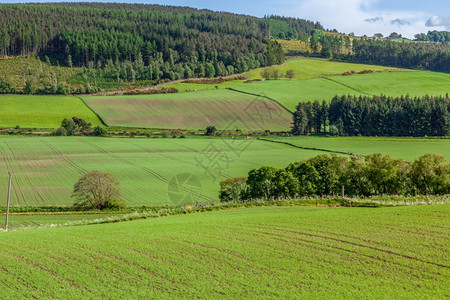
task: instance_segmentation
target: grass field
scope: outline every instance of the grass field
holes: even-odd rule
[[[348,76],[336,76],[318,79],[302,80],[286,80],[274,81],[274,80],[242,84],[233,88],[237,90],[254,94],[267,96],[275,100],[292,111],[295,109],[299,102],[330,100],[336,95],[350,94],[351,95],[379,95],[398,96],[410,94],[410,96],[439,95],[444,95],[450,92],[450,74],[425,71],[409,71],[407,72],[390,72]]]
[[[449,276],[449,205],[379,208],[273,207],[240,209],[169,217],[113,224],[21,231],[0,234],[0,279],[4,287],[0,291],[2,298],[205,298],[271,298],[358,299],[365,298],[388,299],[446,299],[449,294],[448,280]]]
[[[15,214],[13,213],[9,215],[9,230],[21,230],[31,228],[36,228],[40,226],[60,226],[58,225],[70,226],[78,224],[85,224],[88,222],[101,219],[105,219],[109,217],[120,216],[120,214],[108,213],[76,213],[73,212],[69,213],[65,213],[57,214],[53,213],[45,214],[34,213],[24,214]],[[4,214],[1,214],[0,217],[3,221],[5,217]]]
[[[113,96],[109,97],[99,96],[84,97],[87,104],[110,126],[157,128],[176,128],[197,130],[204,129],[208,126],[213,125],[220,129],[237,130],[256,130],[289,131],[293,116],[275,102],[262,98],[226,90],[214,90],[189,93],[154,95],[122,96]]]
[[[435,96],[450,93],[450,74],[427,71],[412,71],[410,72],[373,73],[375,74],[347,76],[333,77],[331,79],[344,85],[349,86],[358,91],[369,94],[383,94],[391,96],[399,96],[408,94],[412,96],[422,96],[426,94]]]
[[[230,88],[247,93],[266,96],[275,100],[292,112],[299,102],[329,100],[336,95],[348,94],[355,95],[378,95],[382,94],[393,96],[409,95],[413,96],[436,95],[443,95],[450,92],[450,74],[426,71],[413,71],[370,65],[366,65],[338,62],[323,59],[305,58],[296,58],[287,61],[284,65],[274,67],[284,72],[289,69],[294,69],[297,74],[296,80],[273,80],[245,83],[241,80],[221,83],[222,84],[202,84],[180,83],[169,85],[183,91],[213,90],[217,85],[219,89]],[[376,73],[369,74],[348,76],[340,76],[344,73],[353,70],[357,72],[370,69]],[[260,73],[262,69],[258,69],[246,73],[250,79],[261,79]],[[382,72],[387,70],[390,72]]]
[[[325,76],[338,76],[346,72],[351,71],[360,72],[366,70],[371,70],[375,72],[382,71],[401,70],[396,68],[382,66],[361,64],[353,63],[339,62],[331,60],[316,58],[299,57],[294,59],[287,60],[285,64],[268,68],[270,69],[278,69],[285,74],[287,70],[293,69],[296,74],[296,80],[302,80],[322,77]],[[250,75],[250,79],[261,79],[261,70],[266,68],[259,69],[250,71],[246,74]]]
[[[287,61],[284,66],[273,67],[281,70],[294,69],[297,73],[296,80],[274,80],[246,83],[242,80],[213,84],[180,83],[169,85],[179,89],[181,93],[160,95],[118,96],[85,96],[86,103],[109,125],[114,126],[171,129],[189,129],[194,130],[203,129],[212,124],[221,129],[240,129],[282,131],[288,131],[293,117],[283,107],[292,112],[300,101],[329,100],[334,96],[343,94],[360,95],[376,95],[383,94],[392,96],[409,95],[416,96],[444,94],[450,92],[450,74],[425,71],[397,71],[348,76],[340,76],[344,72],[353,70],[357,72],[363,70],[384,71],[386,67],[345,63],[313,58],[297,58]],[[98,118],[76,97],[7,95],[0,97],[0,127],[54,128],[58,127],[62,119],[75,116],[86,119],[94,125],[100,124]],[[21,67],[30,60],[35,69],[42,64],[37,60],[17,58]],[[258,79],[261,70],[254,70],[246,74],[252,79]],[[0,70],[2,63],[10,67],[14,65],[8,60],[0,60]],[[256,95],[265,96],[276,101],[274,102],[259,96],[259,101],[255,103]],[[64,76],[70,75],[61,71]]]
[[[336,151],[349,152],[356,154],[365,155],[373,153],[381,153],[389,155],[396,158],[400,158],[412,161],[427,153],[439,154],[444,156],[450,162],[450,139],[441,140],[433,139],[396,138],[355,137],[288,137],[280,138],[274,137],[273,140],[279,140],[303,147],[307,147],[325,149]]]
[[[278,167],[286,167],[289,163],[309,158],[326,152],[300,149],[290,146],[251,139],[216,139],[198,138],[172,139],[68,137],[1,137],[0,142],[0,154],[2,166],[0,170],[0,195],[6,195],[8,170],[12,172],[13,180],[12,206],[37,206],[72,205],[71,193],[73,186],[82,174],[96,169],[112,173],[120,182],[126,204],[130,206],[168,204],[184,204],[198,202],[209,202],[218,199],[219,182],[227,177],[244,176],[252,169],[267,165]],[[412,160],[427,152],[440,153],[450,159],[449,140],[380,139],[340,138],[308,138],[284,139],[302,146],[334,150],[351,151],[362,154],[380,152]],[[4,197],[0,202],[1,207],[6,205]]]
[[[324,77],[325,76],[339,76],[345,72],[353,70],[357,72],[365,70],[371,70],[376,72],[389,70],[389,71],[401,69],[372,65],[368,65],[352,63],[339,62],[325,59],[300,57],[293,59],[287,60],[285,64],[278,66],[268,67],[268,69],[278,69],[284,73],[288,70],[291,69],[295,70],[296,74],[295,81]],[[243,84],[244,80],[238,80],[215,84],[205,84],[183,83],[170,84],[169,86],[174,87],[182,91],[190,90],[189,91],[209,89],[215,89],[215,85],[221,88],[228,88]],[[245,73],[242,75],[248,75],[250,80],[257,79],[262,79],[260,72],[265,68],[260,68]]]
[[[56,128],[61,125],[61,121],[65,118],[71,118],[75,116],[86,120],[95,126],[101,124],[99,119],[79,98],[71,96],[46,96],[24,95],[0,95],[0,127],[14,127],[18,125],[23,128]]]
[[[234,90],[268,97],[278,102],[292,112],[294,111],[299,102],[304,102],[318,100],[321,102],[324,100],[330,101],[335,95],[345,95],[349,94],[354,95],[360,95],[361,93],[333,81],[322,78],[318,78],[316,79],[292,81],[286,80],[271,80],[244,84],[234,87]]]
[[[60,205],[71,205],[73,201],[70,197],[73,186],[82,174],[97,169],[111,173],[120,181],[125,201],[129,205],[175,204],[217,200],[218,194],[219,182],[228,177],[246,175],[249,170],[268,164],[284,167],[293,160],[300,160],[314,156],[317,151],[300,151],[294,148],[253,140],[213,139],[200,138],[174,139],[138,139],[71,137],[37,137],[33,138],[0,138],[0,155],[2,159],[0,186],[0,193],[6,193],[7,181],[7,172],[11,171],[13,175],[13,205],[25,206]]]

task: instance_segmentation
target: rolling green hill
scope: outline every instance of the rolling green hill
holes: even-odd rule
[[[13,180],[12,206],[70,206],[73,202],[71,195],[75,183],[82,174],[94,170],[99,170],[110,173],[119,180],[125,201],[128,206],[175,204],[188,204],[196,202],[209,202],[218,199],[219,182],[229,177],[244,176],[252,169],[264,166],[286,167],[291,162],[304,160],[319,154],[329,154],[329,152],[299,149],[291,146],[252,139],[210,138],[163,139],[133,138],[57,137],[0,137],[0,148],[1,165],[0,172],[0,194],[6,195],[7,189],[8,171],[12,172]],[[353,152],[359,154],[379,152],[401,158],[413,160],[428,152],[441,154],[450,160],[450,140],[349,138],[326,138],[304,137],[281,139],[301,146],[336,151]],[[0,205],[6,205],[4,198]]]
[[[407,95],[414,96],[435,95],[444,95],[450,92],[450,74],[425,71],[405,71],[401,72],[387,72],[348,76],[332,76],[318,79],[300,80],[273,80],[256,82],[247,84],[241,84],[232,88],[242,92],[267,96],[293,111],[298,103],[302,102],[318,100],[320,101],[324,100],[329,101],[333,96],[345,94],[356,95],[381,95],[396,96]]]
[[[83,96],[89,106],[110,126],[176,129],[180,128],[197,130],[213,124],[220,129],[242,129],[280,131],[289,131],[291,120],[290,114],[301,101],[325,100],[329,101],[333,96],[345,94],[358,95],[378,95],[383,94],[391,96],[408,95],[412,96],[443,95],[450,91],[450,74],[425,71],[409,71],[377,72],[386,68],[382,67],[337,62],[320,59],[296,58],[277,68],[297,70],[299,76],[294,80],[269,80],[245,83],[242,79],[217,84],[177,83],[165,86],[178,88],[181,93],[158,95],[121,96]],[[0,127],[13,127],[17,125],[23,127],[56,128],[63,118],[75,116],[86,119],[95,125],[100,123],[96,116],[79,100],[73,97],[9,95],[0,97],[3,115],[0,112]],[[357,71],[370,69],[376,72],[370,74],[347,76],[338,75],[353,70]],[[249,78],[258,79],[260,70],[256,70],[247,74]],[[265,113],[271,111],[270,115],[265,116],[261,122],[261,109]],[[254,105],[256,99],[260,100],[257,106]],[[68,76],[61,67],[59,71]]]
[[[399,299],[424,298],[445,299],[449,292],[447,281],[450,275],[448,257],[449,205],[387,208],[272,207],[240,209],[160,218],[156,219],[110,224],[10,232],[0,234],[0,280],[5,284],[0,293],[3,298],[205,298],[367,298]]]

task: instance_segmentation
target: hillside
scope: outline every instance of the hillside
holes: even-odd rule
[[[44,3],[46,4],[8,5],[3,3],[0,7],[0,24],[3,29],[1,33],[0,54],[4,56],[31,55],[57,55],[61,63],[69,66],[73,65],[94,68],[105,66],[118,68],[120,62],[134,62],[136,67],[145,68],[147,79],[190,77],[194,74],[201,76],[225,75],[246,71],[254,67],[274,64],[282,62],[284,58],[280,48],[274,43],[266,39],[269,28],[265,20],[253,17],[179,7],[148,5],[85,3]],[[143,70],[133,69],[137,76],[143,76]],[[310,27],[315,28],[313,23],[298,19]]]
[[[5,71],[0,78],[0,93],[53,94],[77,93],[82,94],[114,89],[119,90],[154,85],[165,81],[186,78],[225,76],[249,71],[257,68],[284,63],[284,53],[299,55],[338,59],[344,61],[447,72],[450,64],[449,43],[402,43],[366,38],[361,38],[325,31],[321,24],[300,19],[271,16],[262,18],[181,7],[135,4],[103,3],[64,3],[22,4],[0,4],[0,58],[17,59],[25,64],[17,75]],[[9,67],[0,62],[0,69],[14,69],[15,66]],[[22,62],[25,57],[32,60]]]
[[[100,170],[110,173],[119,180],[124,200],[128,206],[182,204],[217,201],[220,181],[230,177],[243,176],[253,169],[268,165],[283,168],[295,161],[300,161],[321,154],[328,154],[338,151],[366,154],[377,152],[412,161],[429,152],[443,155],[446,159],[450,159],[450,140],[446,139],[346,138],[327,138],[311,137],[277,138],[299,146],[314,148],[318,150],[300,149],[292,146],[245,138],[197,138],[189,136],[185,139],[177,138],[103,138],[95,137],[15,137],[1,136],[0,141],[0,194],[6,195],[7,191],[8,172],[12,172],[12,205],[20,207],[35,206],[70,206],[74,202],[71,197],[73,186],[82,174],[95,170]],[[184,180],[193,183],[184,186]],[[6,206],[4,197],[0,206]]]
[[[422,297],[444,299],[449,291],[447,283],[449,275],[448,254],[449,205],[379,208],[271,207],[242,209],[167,217],[155,219],[112,224],[12,232],[0,235],[0,258],[4,272],[0,272],[0,280],[6,284],[0,291],[1,298],[219,298],[223,297],[242,298],[412,298]]]

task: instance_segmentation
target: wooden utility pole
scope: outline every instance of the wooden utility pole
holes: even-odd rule
[[[9,212],[10,202],[11,184],[11,172],[8,173],[9,177],[8,191],[7,200],[6,214],[5,231],[8,231]]]

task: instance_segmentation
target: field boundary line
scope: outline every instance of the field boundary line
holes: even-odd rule
[[[282,104],[277,100],[264,95],[257,94],[243,91],[233,88],[228,87],[226,89],[231,91],[248,95],[264,98],[268,100],[272,101],[276,103],[290,113],[293,114],[294,112],[289,109],[284,105]]]
[[[330,81],[345,87],[357,92],[361,94],[372,96],[372,94],[363,92],[358,90],[354,88],[349,85],[339,82],[330,78],[326,76],[322,76],[324,77],[320,77],[322,78]]]
[[[72,95],[76,98],[77,98],[97,117],[102,124],[103,125],[107,127],[111,127],[110,126],[106,124],[106,123],[99,114],[92,109],[85,101],[82,97],[76,95]]]
[[[257,138],[257,140],[259,140],[269,142],[282,144],[286,145],[300,149],[305,150],[309,150],[326,152],[339,154],[350,155],[354,155],[354,153],[352,152],[347,152],[343,151],[326,149],[310,147],[306,147],[297,145],[287,142],[283,141],[273,140],[265,138]]]

